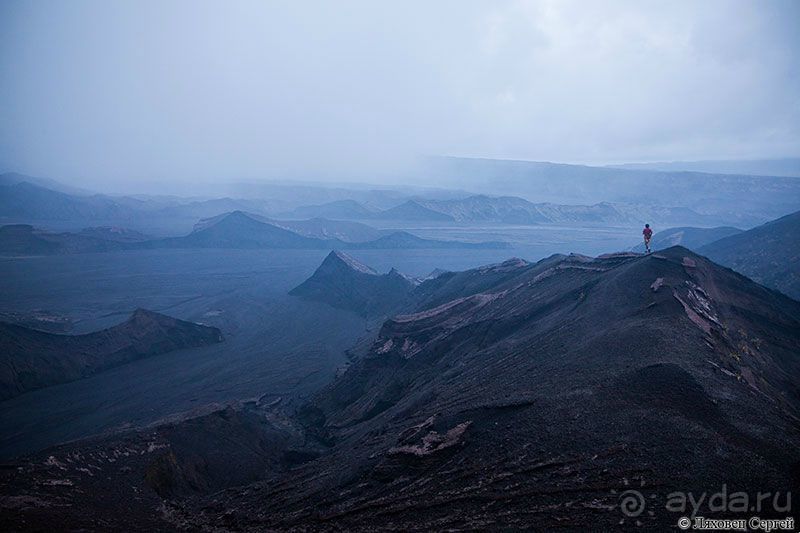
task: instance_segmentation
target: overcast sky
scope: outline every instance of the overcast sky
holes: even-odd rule
[[[414,156],[427,154],[593,163],[732,158],[763,158],[800,155],[800,1],[487,1],[305,2],[35,1],[4,0],[0,5],[0,168],[90,185],[171,179],[179,181],[288,177],[365,179],[399,169]]]

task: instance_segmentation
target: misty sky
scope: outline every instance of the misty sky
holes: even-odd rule
[[[120,186],[131,180],[243,180],[281,177],[370,179],[400,169],[415,156],[429,154],[595,163],[800,156],[800,1],[555,1],[319,2],[23,1],[5,0],[0,5],[0,171],[16,171],[87,185]]]

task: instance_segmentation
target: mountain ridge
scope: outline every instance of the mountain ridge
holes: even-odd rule
[[[5,399],[33,390],[82,378],[140,358],[153,356],[183,348],[194,347],[221,342],[223,338],[219,329],[177,319],[138,307],[125,322],[106,329],[81,335],[65,335],[45,332],[18,325],[0,322],[0,352],[3,362],[0,378],[0,398]]]
[[[796,238],[800,230],[800,210],[752,229],[720,239],[699,248],[698,252],[763,284],[780,291],[796,299],[800,299],[800,239]]]
[[[40,230],[28,224],[11,224],[0,227],[0,251],[14,255],[45,255],[167,248],[318,249],[344,248],[349,249],[430,249],[439,248],[492,249],[511,248],[510,244],[498,241],[471,242],[424,239],[404,231],[386,232],[351,222],[332,221],[328,224],[320,219],[305,221],[280,221],[241,211],[234,211],[200,220],[189,234],[178,237],[150,238],[131,230],[90,229],[75,233],[67,232],[57,233]],[[368,240],[362,240],[366,237],[374,237]]]

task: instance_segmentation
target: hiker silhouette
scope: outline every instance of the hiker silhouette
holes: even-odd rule
[[[642,233],[644,238],[644,242],[646,250],[646,253],[651,253],[650,244],[653,232],[649,224],[645,224],[645,228],[644,228]]]

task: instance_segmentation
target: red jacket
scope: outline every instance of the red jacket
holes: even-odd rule
[[[646,239],[650,239],[653,233],[651,228],[644,228],[643,232],[642,232]]]

